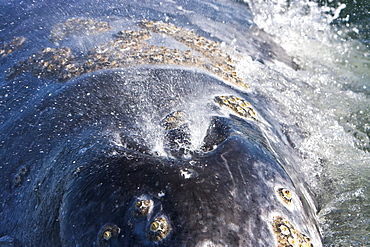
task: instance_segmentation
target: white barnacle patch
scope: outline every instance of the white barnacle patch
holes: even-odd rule
[[[180,176],[184,178],[185,179],[189,179],[195,176],[196,176],[196,172],[192,169],[186,168],[184,168],[180,170]]]
[[[162,191],[158,192],[158,197],[164,197],[165,195],[165,191]]]
[[[313,247],[310,238],[305,235],[299,231],[286,219],[280,216],[277,216],[273,218],[272,226],[273,230],[273,231],[276,237],[278,247],[292,246],[293,247]]]
[[[234,96],[217,96],[214,98],[215,102],[231,111],[235,114],[239,116],[247,119],[251,119],[257,122],[257,115],[255,111],[252,107],[250,103],[238,97]]]

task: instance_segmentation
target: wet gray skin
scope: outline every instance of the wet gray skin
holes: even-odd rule
[[[36,75],[30,66],[2,80],[1,94],[6,96],[2,102],[0,179],[1,185],[0,244],[27,246],[282,246],[287,243],[303,246],[321,246],[321,239],[315,216],[315,206],[306,184],[297,171],[299,167],[294,161],[294,151],[284,136],[277,121],[265,110],[266,104],[263,99],[229,83],[203,67],[186,64],[147,64],[143,63],[125,68],[104,68],[84,73],[62,81],[54,73]],[[56,15],[83,15],[82,7],[92,10],[88,15],[109,14],[130,24],[132,18],[163,20],[168,13],[175,16],[174,22],[183,25],[194,16],[176,12],[180,5],[190,9],[205,8],[204,16],[216,16],[244,27],[246,23],[238,19],[241,10],[246,11],[245,17],[251,16],[246,5],[221,1],[215,5],[225,8],[224,17],[222,11],[212,12],[210,5],[200,2],[168,3],[167,12],[156,2],[124,4],[120,3],[57,6]],[[243,116],[216,100],[225,95],[248,101],[258,113],[258,119]],[[8,68],[44,47],[43,41],[37,44],[25,42],[25,48],[12,53],[3,60],[2,68]],[[281,61],[294,66],[276,45],[265,43],[278,54],[273,58],[258,45],[253,47],[251,42],[240,48],[261,61],[280,57]],[[29,9],[29,18],[21,19],[17,31],[7,30],[11,36],[24,30],[26,25],[35,25],[35,16],[46,15],[45,5],[36,5]],[[35,34],[29,34],[28,40],[36,40]],[[228,15],[236,9],[234,20]],[[195,20],[188,28],[196,27]],[[215,24],[216,20],[209,20],[209,24]]]

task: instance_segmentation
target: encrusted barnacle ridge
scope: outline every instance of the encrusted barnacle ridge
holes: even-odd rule
[[[221,106],[225,107],[230,110],[235,114],[239,116],[244,118],[253,120],[257,122],[257,115],[255,111],[252,107],[250,103],[238,97],[234,96],[217,96],[214,98],[216,103],[217,103]]]
[[[278,247],[285,247],[289,246],[296,247],[313,247],[310,238],[305,235],[299,231],[286,219],[280,216],[277,216],[273,218],[273,219],[272,225],[273,231],[276,237]]]

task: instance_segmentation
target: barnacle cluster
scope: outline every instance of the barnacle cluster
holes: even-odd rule
[[[126,67],[145,64],[168,64],[200,67],[234,84],[245,87],[248,87],[237,75],[234,63],[230,56],[221,50],[220,44],[197,35],[194,32],[179,28],[171,24],[160,22],[139,21],[138,25],[143,29],[136,31],[130,31],[124,30],[117,33],[110,42],[98,45],[87,54],[80,56],[74,56],[70,48],[46,48],[13,66],[7,72],[7,79],[12,79],[25,71],[29,71],[36,76],[46,78],[54,78],[60,81],[67,80],[82,74],[92,72],[101,69]],[[51,40],[59,40],[64,38],[69,35],[76,33],[90,33],[100,30],[105,30],[109,28],[109,24],[87,20],[72,18],[65,23],[56,25],[51,34]],[[190,49],[185,51],[161,46],[152,45],[144,41],[151,38],[151,32],[164,34],[186,45]]]
[[[149,199],[138,199],[135,204],[134,213],[136,217],[145,216],[151,213],[151,212],[153,208],[153,201]]]
[[[26,39],[23,37],[14,37],[12,41],[3,44],[0,50],[0,58],[5,56],[18,49],[22,46]]]
[[[124,67],[145,64],[164,64],[187,65],[193,66],[202,63],[202,58],[194,56],[190,51],[182,51],[175,49],[171,49],[163,46],[161,47],[145,43],[145,41],[151,38],[151,33],[146,30],[142,30],[138,31],[120,31],[115,37],[115,39],[105,44],[100,45],[94,49],[88,59],[93,59],[93,63],[97,63],[98,66],[106,67]],[[100,59],[99,61],[94,61],[94,57]]]
[[[51,32],[50,36],[50,40],[53,42],[61,40],[69,36],[75,35],[77,34],[82,35],[86,35],[97,34],[97,33],[110,30],[111,28],[108,22],[99,22],[91,19],[85,18],[87,19],[75,18],[70,18],[64,23],[60,23],[54,26],[54,27]]]
[[[235,96],[217,96],[216,95],[215,100],[219,105],[226,107],[231,110],[238,115],[245,118],[250,119],[257,121],[257,116],[255,112],[250,103],[246,101]]]
[[[98,247],[106,246],[110,246],[109,243],[112,238],[117,238],[121,230],[116,224],[112,223],[107,223],[100,229],[97,235],[97,238],[96,243]]]
[[[60,81],[64,81],[80,75],[102,69],[127,67],[136,65],[147,64],[162,64],[195,65],[201,58],[194,57],[189,51],[183,52],[176,49],[172,49],[150,45],[143,42],[148,38],[146,31],[132,32],[123,31],[118,34],[114,40],[99,46],[93,49],[88,56],[76,57],[72,55],[70,48],[46,48],[38,53],[31,56],[26,60],[15,65],[7,71],[7,79],[12,79],[25,71],[29,71],[36,76],[50,79],[54,78]]]
[[[310,238],[309,238],[300,232],[287,220],[280,216],[276,216],[278,217],[274,217],[272,225],[273,226],[273,230],[277,239],[278,247],[284,247],[288,246],[297,247],[313,247]]]
[[[140,43],[152,37],[149,31],[145,30],[136,31],[132,30],[128,31],[129,30],[122,30],[115,35],[115,38],[123,41],[128,43],[133,42]]]
[[[216,74],[224,79],[233,83],[237,85],[245,87],[247,86],[241,78],[237,76],[235,64],[230,55],[224,52],[221,48],[220,43],[210,40],[204,37],[198,35],[192,31],[180,28],[172,24],[168,23],[143,20],[137,24],[142,27],[153,32],[162,34],[170,36],[173,38],[189,47],[195,51],[201,54],[210,61],[210,64],[203,64],[202,68],[203,67],[207,69]]]
[[[53,78],[56,76],[61,79],[69,77],[72,74],[77,75],[82,71],[80,67],[75,65],[71,63],[74,59],[70,48],[45,48],[38,53],[31,56],[26,60],[15,65],[9,70],[7,72],[7,78],[11,79],[18,76],[24,71],[29,71],[34,75],[46,78]]]
[[[290,206],[292,202],[292,192],[290,190],[283,188],[279,188],[277,191],[278,194],[281,200],[285,203]]]
[[[148,236],[149,234],[149,239],[152,241],[160,241],[164,239],[169,233],[171,228],[170,227],[169,223],[165,217],[161,216],[160,217],[156,217],[152,222],[149,227]]]
[[[162,126],[166,129],[164,130],[169,130],[177,128],[182,125],[186,123],[187,119],[187,114],[181,111],[176,111],[166,116],[162,121]]]
[[[177,111],[168,115],[163,119],[161,123],[166,131],[165,138],[165,146],[168,151],[175,157],[180,157],[187,154],[191,153],[191,139],[190,132],[187,119],[188,119],[187,114],[181,111]]]
[[[13,182],[14,186],[17,187],[21,185],[24,181],[27,176],[28,176],[29,172],[29,167],[27,166],[22,166],[17,172],[14,177]]]

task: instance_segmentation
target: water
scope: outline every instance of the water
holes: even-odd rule
[[[320,205],[319,216],[326,246],[370,246],[370,190],[369,186],[370,172],[369,137],[370,103],[369,99],[370,77],[369,24],[369,2],[361,1],[356,5],[352,3],[331,2],[328,6],[322,3],[319,7],[315,2],[303,1],[276,1],[254,1],[250,3],[254,16],[254,22],[262,29],[273,36],[275,41],[282,45],[289,55],[293,56],[301,69],[297,71],[288,70],[279,66],[271,66],[267,72],[265,67],[245,63],[246,68],[255,70],[259,76],[251,76],[252,88],[270,96],[281,116],[281,121],[286,125],[286,129],[303,160],[302,169],[312,179],[311,183],[316,190]]]
[[[349,2],[351,1],[314,2],[302,0],[296,1],[268,1],[258,0],[244,3],[243,8],[250,8],[252,13],[236,12],[221,8],[213,2],[213,12],[200,13],[191,18],[177,19],[177,23],[212,33],[212,37],[223,41],[240,51],[234,55],[238,60],[238,70],[250,86],[250,94],[261,97],[268,102],[267,109],[277,119],[284,132],[300,157],[300,170],[317,196],[319,204],[319,215],[325,246],[370,246],[370,190],[369,186],[370,174],[370,88],[369,3],[365,1]],[[59,22],[58,18],[64,18],[76,16],[93,17],[103,16],[104,21],[111,19],[113,25],[131,24],[126,15],[112,5],[79,5],[73,1],[64,1],[61,5],[57,3],[47,8],[41,8],[44,1],[28,1],[5,3],[1,1],[1,41],[7,41],[23,32],[30,39],[23,51],[27,56],[36,52],[46,45],[47,37],[52,25]],[[39,79],[33,86],[23,77],[15,82],[4,82],[3,89],[7,94],[1,95],[3,100],[16,91],[18,94],[2,113],[1,122],[6,121],[6,117],[15,117],[27,108],[27,104],[33,100],[33,93],[41,98],[43,89],[53,90],[53,86],[47,87],[47,81]],[[248,35],[261,39],[268,37],[283,47],[300,69],[295,70],[281,62],[267,60],[262,64],[258,58],[258,48],[254,47]],[[220,30],[211,19],[222,18],[225,11],[230,18],[243,24],[250,32],[242,38],[233,28],[229,19]],[[83,53],[91,48],[94,42],[99,42],[98,36],[95,40],[83,40],[78,44],[71,42],[79,52]],[[1,70],[5,70],[16,61],[10,59],[1,61]],[[171,18],[159,15],[151,17],[160,19]],[[48,18],[51,11],[60,14]],[[186,15],[189,6],[182,7]],[[140,12],[139,7],[135,11]]]
[[[322,6],[327,6],[332,8],[330,9],[340,9],[341,11],[337,11],[336,19],[332,23],[340,26],[343,28],[344,26],[348,27],[350,26],[355,28],[346,33],[348,38],[357,39],[364,43],[368,46],[370,43],[370,25],[369,27],[370,19],[370,2],[367,0],[349,1],[347,0],[335,1],[319,0],[318,3]],[[333,11],[328,11],[329,13],[333,13]]]

